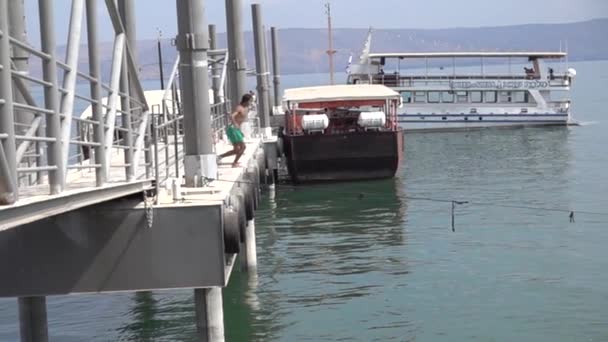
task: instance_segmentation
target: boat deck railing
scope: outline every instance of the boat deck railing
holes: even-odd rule
[[[512,75],[439,75],[428,75],[405,76],[398,74],[385,74],[383,75],[374,75],[371,79],[373,84],[379,84],[391,87],[409,87],[421,85],[435,85],[440,86],[448,84],[453,81],[483,80],[492,81],[546,81],[551,86],[564,86],[568,84],[569,78],[565,75],[554,75],[554,77],[541,78],[540,76]]]

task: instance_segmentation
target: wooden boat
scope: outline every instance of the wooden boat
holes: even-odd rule
[[[397,112],[401,99],[398,93],[382,85],[337,85],[288,89],[284,93],[283,104],[285,111],[285,126],[282,134],[284,151],[290,176],[294,183],[325,181],[339,181],[372,179],[393,177],[398,169],[403,156],[404,144],[403,133],[397,122]]]

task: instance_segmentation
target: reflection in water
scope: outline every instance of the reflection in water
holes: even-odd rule
[[[376,295],[380,289],[387,285],[382,276],[395,277],[406,276],[409,271],[406,260],[398,253],[405,246],[406,240],[403,225],[406,208],[403,191],[399,179],[379,181],[314,185],[302,187],[279,185],[276,198],[264,202],[258,213],[257,224],[263,229],[258,229],[258,269],[264,276],[260,278],[257,291],[253,291],[246,283],[252,279],[249,275],[234,274],[229,287],[225,293],[225,301],[231,296],[243,296],[239,313],[252,312],[250,335],[239,334],[239,341],[253,340],[257,341],[316,338],[314,327],[300,328],[302,321],[300,317],[341,306],[358,305],[361,300]],[[378,313],[372,312],[360,318],[359,324],[368,325],[370,329],[380,329],[372,316]],[[226,313],[227,336],[243,329],[241,325],[237,328]],[[390,325],[394,327],[407,326],[407,322],[397,319]],[[288,327],[290,331],[302,331],[288,337],[282,336]],[[343,338],[356,338],[357,336],[345,331]],[[369,307],[361,307],[360,311],[365,312]],[[339,334],[331,338],[336,339],[343,335]]]
[[[195,324],[193,290],[178,290],[174,291],[144,292],[134,293],[132,297],[133,302],[132,307],[125,316],[126,323],[118,330],[121,336],[120,341],[192,341],[196,340],[196,328]]]
[[[132,298],[133,302],[133,306],[128,313],[128,317],[130,322],[123,327],[119,329],[124,341],[152,341],[162,335],[162,322],[157,319],[158,309],[158,301],[156,300],[151,292],[138,292],[133,294]]]

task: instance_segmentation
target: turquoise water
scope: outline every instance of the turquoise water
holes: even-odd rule
[[[567,128],[500,129],[447,133],[409,133],[406,137],[406,160],[397,178],[390,180],[301,187],[279,186],[274,201],[265,196],[256,220],[259,266],[257,279],[236,271],[223,295],[227,341],[608,341],[608,229],[608,165],[607,144],[608,62],[577,63],[578,76],[573,94],[575,116],[584,126]],[[49,297],[49,325],[53,341],[195,341],[192,291],[166,291],[149,293]],[[0,341],[18,340],[16,299],[0,300]],[[450,227],[450,203],[412,199],[420,197],[466,200],[472,203],[456,207],[455,232]],[[324,75],[312,75],[305,78],[293,76],[282,78],[286,87],[323,81]],[[574,209],[576,223],[570,223],[567,212],[504,207],[498,205]]]

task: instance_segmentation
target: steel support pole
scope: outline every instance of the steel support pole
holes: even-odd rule
[[[269,117],[273,112],[273,93],[271,90],[271,85],[270,62],[270,54],[268,49],[267,38],[267,30],[265,25],[263,25],[262,28],[263,45],[264,59],[267,71],[265,75],[266,80],[266,84],[268,85],[267,97],[268,109]],[[270,121],[268,121],[268,125],[270,128]]]
[[[64,168],[66,171],[69,158],[70,143],[72,130],[72,121],[74,105],[78,66],[78,61],[82,28],[82,23],[84,8],[84,0],[72,0],[71,11],[68,34],[68,40],[66,50],[66,58],[65,62],[70,69],[64,71],[63,82],[63,88],[67,91],[61,94],[60,111],[63,115],[61,122],[61,140]],[[68,173],[64,172],[64,179]]]
[[[98,80],[94,82],[90,82],[90,88],[91,98],[96,101],[92,105],[92,110],[93,120],[99,123],[94,128],[94,142],[101,144],[95,147],[95,162],[101,166],[96,169],[96,185],[101,186],[106,183],[107,179],[106,169],[107,165],[106,153],[104,151],[105,142],[104,125],[104,119],[102,103],[101,70],[101,66],[98,52],[97,15],[97,0],[86,0],[87,30],[89,66],[89,72],[91,77]]]
[[[178,17],[178,34],[176,43],[180,56],[180,83],[181,99],[184,111],[184,139],[185,155],[184,162],[187,187],[196,187],[202,181],[202,177],[217,179],[217,158],[214,152],[209,97],[208,51],[209,45],[204,4],[204,0],[176,0]]]
[[[134,178],[133,145],[133,128],[131,114],[131,110],[129,86],[127,59],[127,55],[123,53],[122,60],[120,82],[120,92],[124,95],[121,95],[121,109],[122,111],[120,117],[122,126],[126,131],[121,132],[123,143],[125,147],[124,151],[125,173],[127,181],[132,181]]]
[[[9,19],[10,23],[9,32],[10,36],[22,42],[27,42],[27,30],[24,7],[24,0],[9,1]],[[15,110],[15,122],[22,124],[16,128],[16,133],[20,135],[25,135],[34,123],[34,119],[39,124],[44,116],[21,110]],[[12,59],[15,70],[21,73],[29,74],[29,52],[13,44],[12,49]],[[13,93],[15,102],[24,104],[32,105],[33,101],[27,83],[18,78],[12,78],[19,91]],[[27,159],[23,162],[30,165],[42,166],[44,162],[42,149],[44,144],[40,142],[35,142],[35,160]],[[42,125],[38,125],[37,136],[44,137],[44,131]],[[30,141],[25,141],[20,144],[24,146],[24,151],[30,148]],[[36,181],[41,183],[42,177],[42,172],[36,172]],[[17,163],[19,164],[21,159],[18,156]],[[26,125],[30,125],[29,129]]]
[[[19,309],[20,332],[21,342],[48,342],[48,326],[47,322],[46,297],[23,297],[18,299]]]
[[[266,61],[266,57],[264,41],[264,33],[262,21],[261,4],[252,4],[252,20],[253,26],[254,44],[256,56],[256,69],[257,81],[258,103],[258,115],[260,118],[261,126],[265,139],[271,135],[269,114],[270,106],[268,93],[269,89],[268,80],[268,69]]]
[[[198,338],[200,342],[222,342],[225,340],[224,333],[223,310],[222,293],[222,289],[218,287],[213,288],[201,289],[194,289],[195,310],[197,333]],[[180,2],[185,0],[176,0]]]
[[[131,55],[136,67],[136,72],[139,72],[138,62],[136,26],[135,4],[135,0],[119,0],[118,3],[121,19],[127,38],[128,46],[130,47]],[[130,106],[132,110],[132,116],[144,121],[142,110],[135,107],[141,107],[131,100],[137,94],[135,83],[139,82],[138,78],[140,74],[131,72],[128,76],[129,82],[129,94],[131,101]],[[144,154],[145,162],[146,177],[150,179],[151,173],[151,169],[152,153],[150,135],[150,125],[146,123],[147,127],[144,131],[140,126],[139,132],[143,132],[147,135],[144,140],[145,148]],[[132,171],[136,173],[139,160],[134,159],[133,162]],[[136,138],[131,137],[133,144],[142,138],[138,137]],[[134,158],[139,154],[135,151]],[[136,99],[141,103],[143,99]],[[128,63],[124,63],[126,64],[128,68]],[[138,145],[136,143],[134,147]]]
[[[24,0],[8,0],[9,26],[9,35],[14,38],[22,42],[27,42],[27,36],[24,11]],[[16,71],[26,74],[29,72],[29,53],[25,50],[14,44],[11,48],[12,53],[11,57],[15,67]],[[21,110],[15,110],[15,122],[28,125],[34,120],[34,114]],[[26,103],[23,95],[19,92],[14,92],[13,94],[15,102],[22,103]],[[17,134],[22,135],[28,128],[24,126],[16,127]],[[27,87],[25,89],[29,90]]]
[[[112,147],[114,145],[115,135],[115,128],[120,77],[121,70],[123,59],[123,55],[125,52],[125,36],[123,32],[116,34],[113,46],[113,52],[110,79],[110,94],[108,95],[107,106],[108,108],[105,117],[105,124],[104,129],[105,141],[104,152],[106,156],[107,163],[106,174],[109,178],[110,174],[109,163],[111,157]]]
[[[164,68],[162,50],[161,32],[159,31],[157,42],[158,64],[159,62],[159,77],[161,90],[165,90],[164,77]]]
[[[214,62],[211,69],[212,71],[212,79],[213,99],[213,103],[216,104],[221,102],[220,92],[221,80],[221,69],[218,62]],[[216,26],[214,25],[209,25],[208,28],[209,34],[210,50],[214,50],[217,49],[217,45]]]
[[[27,42],[27,35],[24,11],[24,0],[14,0],[8,2],[9,8],[9,32],[10,36],[22,42]],[[16,45],[13,45],[11,58],[15,69],[18,73],[29,74],[29,52]],[[30,130],[28,126],[32,125],[36,117],[34,113],[22,110],[15,110],[15,122],[21,124],[15,128],[17,135],[25,135]],[[17,91],[13,91],[14,101],[22,104],[27,103],[26,94],[31,97],[27,84],[20,79],[14,78],[15,83],[20,82],[21,88]],[[29,158],[23,161],[28,167],[33,165],[42,166],[42,158],[39,152],[42,144],[40,143],[34,143],[36,158]],[[28,183],[32,185],[32,177],[34,174],[27,174]],[[39,172],[34,175],[36,180],[40,180],[43,175]],[[21,158],[17,157],[17,164],[21,163]],[[23,146],[29,148],[30,142]],[[38,119],[38,123],[42,119]]]
[[[59,194],[63,189],[64,172],[61,145],[61,121],[59,111],[59,96],[57,82],[56,48],[54,18],[53,14],[54,8],[54,0],[38,0],[39,7],[41,42],[41,50],[51,57],[43,60],[43,79],[51,85],[44,88],[45,105],[46,109],[53,111],[53,115],[47,115],[46,120],[46,136],[56,140],[47,143],[47,153],[48,165],[53,166],[57,165],[57,169],[49,171],[49,178],[50,194]]]
[[[279,50],[278,33],[276,27],[271,27],[271,33],[272,55],[273,83],[274,87],[274,105],[276,111],[281,105],[280,82],[280,71]]]
[[[233,108],[240,102],[241,96],[246,93],[246,80],[247,64],[245,54],[245,48],[242,24],[242,0],[226,0],[227,33],[227,37],[229,50],[229,61],[231,92],[230,97]]]
[[[122,127],[127,131],[122,133],[123,145],[127,147],[124,150],[125,172],[127,181],[132,181],[134,178],[134,171],[135,161],[133,159],[133,129],[132,120],[130,83],[129,80],[128,55],[125,53],[123,57],[120,82],[120,92],[125,94],[121,96],[121,110],[122,108],[121,119]],[[130,38],[126,27],[129,20],[127,11],[129,8],[128,0],[120,0],[118,3],[118,8],[123,27],[125,30],[125,37],[130,47],[131,43]]]
[[[0,30],[4,33],[0,38],[0,63],[3,67],[0,70],[0,99],[4,101],[0,105],[0,132],[8,135],[7,139],[3,140],[1,146],[5,160],[1,161],[4,165],[0,165],[2,173],[8,173],[7,177],[0,180],[0,204],[11,204],[17,200],[17,177],[16,148],[14,122],[14,115],[12,83],[10,51],[10,44],[8,32],[8,0],[0,0]]]
[[[232,0],[225,0],[226,24],[226,36],[228,53],[227,68],[227,72],[226,91],[225,98],[231,102],[233,101],[235,97],[233,94],[236,94],[236,75],[235,64],[236,66],[235,57],[235,48],[233,34],[234,36],[234,29],[232,11]]]

